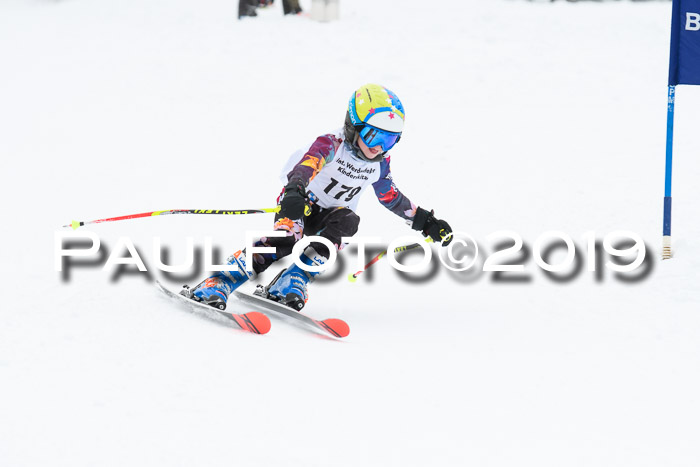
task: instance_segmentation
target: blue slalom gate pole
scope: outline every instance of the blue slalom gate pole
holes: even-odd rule
[[[671,194],[672,160],[675,96],[675,85],[700,85],[700,0],[672,0],[672,9],[668,85],[667,130],[665,182],[664,212],[663,223],[663,259],[668,259],[672,257],[671,244]]]
[[[672,164],[673,142],[674,115],[675,103],[675,85],[668,85],[667,123],[666,150],[664,207],[663,220],[663,242],[662,255],[663,259],[671,259],[671,210],[672,200],[671,196],[672,180]]]

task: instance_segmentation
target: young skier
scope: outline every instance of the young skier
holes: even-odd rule
[[[285,167],[286,185],[278,199],[280,210],[275,216],[274,231],[284,231],[285,237],[262,237],[254,246],[276,247],[276,254],[254,254],[248,259],[244,250],[237,252],[226,260],[232,268],[228,271],[217,272],[194,288],[183,290],[184,295],[203,303],[223,309],[230,294],[241,285],[264,271],[274,262],[290,254],[296,242],[306,235],[326,237],[338,250],[343,248],[342,237],[351,237],[357,232],[360,219],[355,211],[359,198],[367,187],[372,186],[380,203],[395,214],[405,219],[408,225],[446,246],[451,240],[451,228],[448,223],[435,217],[432,212],[417,206],[398,190],[391,177],[389,151],[400,139],[404,123],[404,109],[398,97],[391,91],[377,84],[367,84],[356,90],[349,102],[344,127],[331,134],[320,135],[310,146],[294,153]],[[294,264],[278,275],[267,288],[269,297],[297,310],[303,307],[307,299],[307,284],[319,273],[306,271]],[[312,267],[325,264],[330,255],[328,247],[320,242],[312,242],[300,256],[301,262]],[[252,261],[252,272],[247,271],[247,261]]]

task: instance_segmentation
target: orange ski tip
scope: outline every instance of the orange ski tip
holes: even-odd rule
[[[331,330],[341,338],[348,336],[350,332],[350,329],[348,325],[345,321],[338,319],[331,318],[321,321],[325,327]]]
[[[269,332],[271,328],[271,323],[269,318],[264,314],[260,312],[253,311],[245,314],[245,315],[255,327],[259,334],[265,334]]]

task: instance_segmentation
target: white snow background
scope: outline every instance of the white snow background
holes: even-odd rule
[[[0,465],[5,466],[509,466],[697,466],[700,461],[700,240],[699,88],[677,88],[674,184],[674,259],[660,261],[671,2],[538,3],[510,0],[383,1],[342,0],[339,22],[321,24],[304,17],[283,17],[279,1],[255,18],[237,21],[235,0],[212,0],[3,0],[0,4],[0,151],[2,155],[2,302],[0,314]],[[439,265],[428,280],[402,280],[384,259],[354,285],[344,278],[357,267],[350,249],[337,279],[312,284],[306,313],[318,318],[339,317],[350,323],[351,336],[338,342],[273,317],[270,334],[255,336],[178,308],[156,291],[150,281],[163,276],[152,260],[152,237],[161,236],[173,263],[183,260],[186,235],[200,247],[209,235],[225,254],[242,247],[247,230],[268,230],[272,216],[166,216],[90,226],[108,250],[123,235],[135,242],[152,275],[115,274],[97,267],[72,267],[67,281],[54,268],[54,233],[68,222],[165,209],[247,209],[273,206],[281,187],[277,174],[291,152],[318,135],[340,127],[351,92],[365,82],[379,82],[399,94],[407,113],[404,137],[391,153],[396,185],[417,203],[478,240],[487,256],[494,248],[487,235],[505,228],[519,233],[530,248],[544,231],[562,230],[584,248],[583,233],[594,230],[599,239],[620,228],[638,233],[651,250],[647,278],[626,283],[605,267],[597,274],[586,270],[585,251],[576,251],[584,267],[568,281],[556,282],[544,275],[529,254],[525,262],[529,283],[494,282],[492,272],[457,277]],[[380,236],[385,241],[414,232],[378,204],[370,190],[359,205],[360,235]],[[270,281],[278,265],[259,279]]]

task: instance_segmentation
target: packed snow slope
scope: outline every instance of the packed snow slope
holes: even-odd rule
[[[678,87],[674,171],[674,259],[660,261],[670,2],[530,2],[510,0],[386,1],[342,0],[340,21],[321,25],[304,16],[283,17],[279,1],[255,18],[237,21],[235,0],[5,0],[0,3],[0,150],[2,154],[2,302],[0,323],[0,466],[458,466],[696,466],[700,455],[700,352],[700,202],[698,142],[700,88]],[[407,110],[404,137],[391,153],[395,182],[412,200],[475,238],[483,249],[472,273],[454,274],[438,263],[427,273],[401,277],[384,258],[354,285],[345,280],[358,261],[350,248],[330,278],[312,285],[306,313],[318,318],[341,317],[351,325],[350,337],[337,342],[273,317],[271,333],[258,337],[177,308],[150,284],[159,278],[174,287],[203,278],[203,271],[164,276],[153,261],[153,237],[160,237],[173,265],[185,259],[188,235],[200,249],[208,235],[223,256],[243,246],[246,231],[269,229],[272,216],[164,216],[83,227],[100,237],[102,254],[61,274],[54,269],[54,236],[68,222],[165,209],[247,209],[273,206],[281,188],[278,173],[290,153],[320,134],[341,127],[350,93],[365,82],[381,82],[399,95]],[[603,265],[589,272],[584,234],[593,231],[599,241],[615,229],[635,232],[647,243],[649,259],[641,271],[619,276]],[[559,282],[545,275],[532,257],[536,239],[551,229],[564,232],[574,240],[582,267]],[[385,244],[402,235],[417,235],[367,194],[360,203],[360,236],[379,236]],[[529,250],[498,261],[525,264],[524,281],[480,270],[503,237],[488,236],[504,229],[519,233]],[[102,268],[108,254],[128,257],[116,248],[119,237],[131,238],[148,267],[148,274]],[[284,263],[258,279],[268,282]],[[561,248],[549,261],[563,260]]]

